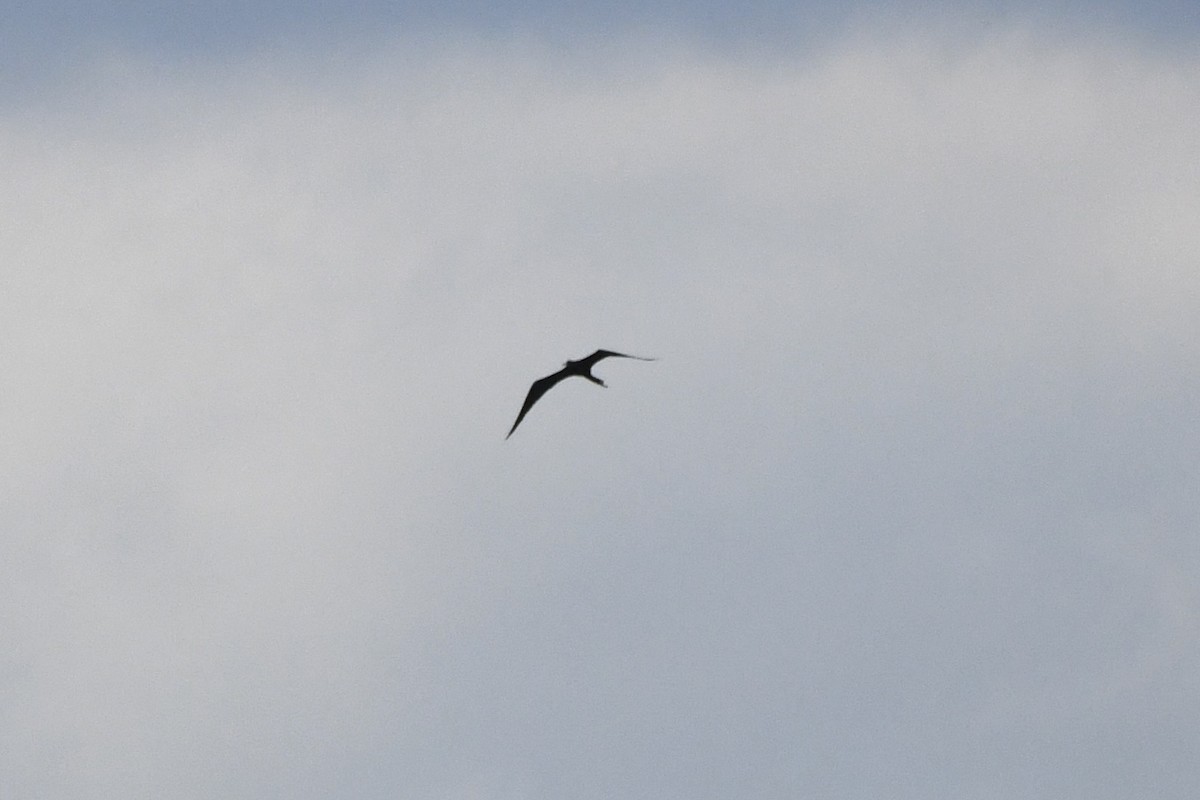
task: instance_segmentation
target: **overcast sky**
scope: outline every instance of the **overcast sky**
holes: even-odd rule
[[[1191,4],[1113,2],[1090,6],[855,7],[628,3],[613,6],[461,3],[439,13],[369,2],[330,14],[315,4],[250,3],[180,11],[74,1],[4,12],[0,122],[0,796],[16,798],[377,798],[486,799],[973,798],[1193,798],[1200,778],[1200,33]],[[659,358],[598,364],[607,390],[576,379],[553,389],[505,441],[530,382],[599,347]]]

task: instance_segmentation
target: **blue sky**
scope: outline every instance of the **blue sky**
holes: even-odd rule
[[[6,797],[441,798],[1191,798],[1200,782],[1200,548],[1200,344],[1200,61],[1183,10],[1125,5],[1036,13],[984,5],[956,13],[863,6],[777,26],[658,6],[560,12],[548,22],[536,9],[428,14],[348,10],[326,26],[319,11],[269,6],[145,15],[97,4],[94,15],[53,5],[4,27],[14,79],[0,106],[0,375],[0,794]],[[567,380],[504,439],[530,382],[601,346],[660,360],[601,362],[608,388]]]
[[[426,31],[577,39],[649,29],[721,43],[770,39],[815,31],[835,32],[849,20],[883,18],[905,22],[946,18],[1002,23],[1029,18],[1055,26],[1086,29],[1111,27],[1128,35],[1170,41],[1193,38],[1200,26],[1200,14],[1193,4],[1182,0],[1027,3],[933,3],[892,4],[880,2],[796,4],[770,1],[736,4],[717,2],[673,3],[488,3],[484,2],[412,3],[365,2],[347,3],[113,3],[78,0],[8,8],[4,18],[6,49],[34,62],[53,63],[56,58],[101,45],[144,51],[165,58],[209,52],[225,55],[294,39],[308,41],[383,33],[394,35]]]
[[[782,54],[865,28],[951,27],[961,36],[972,36],[998,25],[1020,25],[1069,36],[1109,35],[1145,46],[1191,49],[1200,30],[1200,12],[1187,0],[1071,2],[908,3],[867,2],[798,4],[768,0],[751,3],[542,3],[498,4],[466,0],[446,3],[320,2],[162,4],[158,3],[56,2],[35,6],[17,5],[4,10],[1,95],[35,93],[85,72],[103,53],[145,58],[164,67],[251,58],[265,51],[304,51],[333,57],[387,39],[454,41],[469,39],[527,42],[567,49],[640,35],[720,50]]]

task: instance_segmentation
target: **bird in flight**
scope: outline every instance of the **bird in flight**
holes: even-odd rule
[[[599,349],[592,354],[577,361],[566,360],[562,369],[555,373],[535,381],[531,386],[520,411],[512,427],[505,438],[509,438],[534,404],[548,391],[559,382],[571,376],[579,376],[606,388],[605,383],[590,372],[593,366],[602,359],[609,357],[629,358],[646,361],[652,361],[657,359],[629,355],[603,349]]]

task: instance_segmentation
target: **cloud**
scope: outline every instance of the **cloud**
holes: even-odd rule
[[[11,767],[0,783],[11,796],[572,796],[1014,795],[1183,797],[1194,785],[1197,632],[1195,346],[1198,68],[1194,59],[1010,31],[963,44],[930,36],[847,37],[803,53],[757,57],[674,47],[553,54],[532,46],[385,46],[319,68],[279,53],[192,71],[110,59],[91,80],[4,115],[4,290],[0,294],[3,511],[0,744]],[[600,345],[663,359],[600,365],[610,389],[564,383],[503,442],[529,381]]]

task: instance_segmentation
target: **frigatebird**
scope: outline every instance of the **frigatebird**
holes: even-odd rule
[[[592,367],[599,361],[608,357],[628,358],[646,361],[652,361],[657,359],[629,355],[603,349],[599,349],[592,354],[577,361],[569,360],[565,362],[563,368],[555,373],[535,381],[531,386],[514,424],[505,438],[509,438],[533,405],[548,391],[555,385],[566,378],[573,376],[582,377],[605,388],[605,383],[591,373]]]

